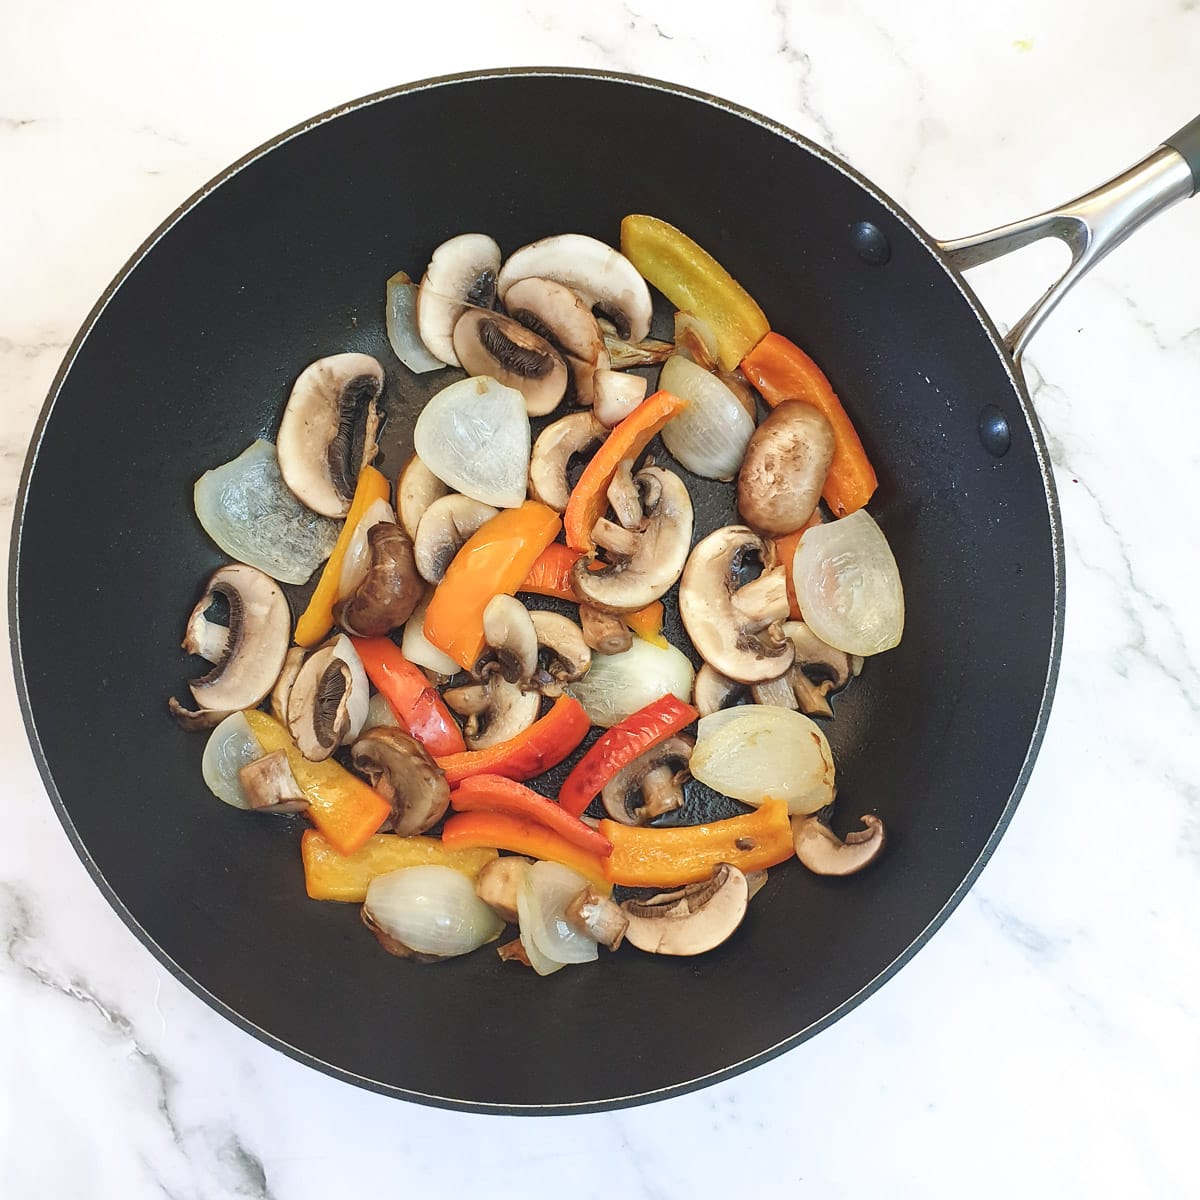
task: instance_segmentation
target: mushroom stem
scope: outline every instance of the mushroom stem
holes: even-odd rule
[[[638,816],[648,821],[681,807],[684,801],[681,777],[686,775],[686,771],[675,772],[670,764],[665,763],[650,769],[643,778],[641,784],[643,803],[636,811]]]
[[[238,771],[238,778],[252,810],[268,810],[274,813],[292,813],[306,811],[309,806],[308,799],[296,780],[288,762],[286,753],[282,748],[242,766]]]
[[[591,532],[593,541],[611,554],[624,559],[634,558],[640,548],[641,536],[635,531],[601,517],[597,520]]]
[[[619,947],[629,924],[629,918],[615,902],[597,892],[590,884],[572,899],[565,911],[565,920],[572,928],[613,951]]]
[[[786,620],[789,612],[789,605],[786,586],[786,568],[781,564],[764,570],[757,578],[747,583],[734,593],[733,604],[746,621],[751,632],[758,632],[773,623]]]
[[[617,615],[604,612],[582,603],[579,608],[580,622],[585,642],[595,652],[608,655],[622,653],[631,647],[633,639],[632,631]]]
[[[632,474],[633,460],[627,458],[621,460],[607,490],[607,497],[621,525],[627,530],[632,530],[641,525],[644,518],[640,495]]]
[[[867,814],[860,818],[864,828],[847,834],[843,842],[830,828],[815,815],[792,818],[791,824],[796,855],[803,865],[816,874],[832,876],[844,876],[857,872],[875,860],[884,848],[885,830],[883,822],[877,817]]]

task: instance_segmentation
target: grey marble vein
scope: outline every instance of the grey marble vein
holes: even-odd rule
[[[829,120],[818,107],[813,96],[813,59],[809,54],[799,49],[791,38],[789,30],[791,11],[788,0],[773,0],[772,15],[778,28],[777,51],[784,60],[796,68],[797,102],[800,110],[817,129],[820,142],[835,154],[844,155]]]

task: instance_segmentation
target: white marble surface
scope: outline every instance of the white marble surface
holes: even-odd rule
[[[884,989],[823,1035],[749,1075],[645,1110],[542,1120],[457,1115],[390,1101],[321,1076],[269,1050],[212,1013],[156,964],[112,913],[77,861],[49,805],[23,738],[7,666],[0,684],[0,804],[0,1194],[9,1197],[309,1197],[480,1192],[524,1197],[717,1195],[726,1185],[822,1197],[1195,1196],[1192,1147],[1200,1114],[1200,637],[1195,489],[1200,473],[1200,202],[1171,211],[1100,267],[1048,323],[1027,360],[1052,449],[1065,519],[1069,588],[1062,682],[1041,757],[1013,825],[975,888],[930,945]],[[494,64],[569,64],[647,73],[724,94],[779,119],[847,157],[939,236],[959,235],[1063,199],[1127,164],[1199,110],[1200,6],[1193,0],[996,0],[988,4],[746,0],[739,4],[444,0],[439,5],[270,3],[169,6],[142,0],[9,0],[0,44],[0,507],[8,519],[28,436],[62,353],[102,287],[159,219],[224,165],[279,130],[338,102],[412,78]],[[1002,267],[983,293],[999,317],[1011,319],[1036,288],[1027,269]]]

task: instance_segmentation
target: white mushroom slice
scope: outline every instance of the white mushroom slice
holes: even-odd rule
[[[648,286],[638,271],[624,255],[596,238],[581,234],[562,234],[541,239],[516,250],[504,264],[497,279],[497,291],[502,302],[506,302],[508,290],[520,280],[535,277],[553,280],[576,292],[589,308],[603,312],[612,322],[623,340],[639,341],[648,335],[652,316],[652,303]]]
[[[629,919],[625,940],[647,952],[678,956],[690,956],[706,952],[721,944],[737,929],[746,913],[749,896],[746,876],[736,867],[723,863],[717,866],[709,880],[691,885],[674,892],[657,895],[645,901],[626,900],[621,906]]]
[[[673,736],[648,749],[621,769],[602,789],[602,801],[609,817],[625,825],[644,825],[658,817],[682,807],[684,800],[683,784],[688,775],[688,764],[695,739],[687,736]]]
[[[885,842],[885,830],[882,820],[870,814],[860,817],[864,830],[848,833],[843,841],[823,822],[815,815],[792,817],[791,822],[795,851],[802,864],[815,874],[841,876],[857,872],[875,860],[883,850]]]
[[[437,823],[445,813],[449,804],[449,787],[444,774],[423,746],[406,732],[395,726],[382,726],[370,729],[354,741],[351,752],[352,764],[392,806],[391,829],[396,835],[407,836],[423,833]]]
[[[287,707],[291,689],[308,653],[304,647],[293,646],[287,652],[280,672],[270,694],[270,706],[273,714],[282,724],[287,725]]]
[[[453,333],[453,346],[462,366],[471,376],[487,376],[522,393],[529,417],[545,415],[557,407],[566,393],[569,375],[565,360],[550,343],[520,323],[499,313],[474,308],[464,313],[455,325]]]
[[[572,928],[614,951],[619,947],[629,923],[629,918],[619,905],[596,890],[594,886],[588,885],[571,900],[565,911],[565,920]]]
[[[545,666],[539,665],[534,680],[543,695],[552,697],[562,694],[565,684],[577,681],[587,672],[591,664],[591,650],[585,640],[580,626],[569,618],[553,611],[541,610],[529,612],[537,640],[539,659],[545,658]]]
[[[525,879],[525,873],[534,860],[522,856],[510,855],[496,859],[484,866],[475,879],[476,894],[487,904],[507,923],[514,924],[518,923],[518,896]]]
[[[514,597],[503,593],[492,598],[484,609],[482,620],[485,642],[496,656],[500,674],[509,683],[529,684],[538,667],[538,639],[531,615],[522,603]]]
[[[527,729],[537,720],[541,695],[535,691],[525,691],[517,685],[507,681],[498,673],[492,673],[484,682],[446,690],[443,699],[452,710],[467,717],[463,731],[468,750],[480,749],[506,741]]]
[[[735,704],[746,698],[747,686],[718,672],[711,664],[704,662],[697,672],[694,683],[693,702],[701,717],[706,716]]]
[[[533,498],[561,513],[566,509],[570,492],[567,472],[570,461],[575,455],[587,453],[607,436],[607,431],[590,411],[572,414],[555,421],[545,427],[534,442],[530,459],[529,489]]]
[[[430,504],[421,517],[413,542],[416,568],[421,577],[429,583],[436,584],[442,581],[451,562],[462,546],[485,522],[497,515],[499,509],[458,493],[444,496]]]
[[[420,519],[429,506],[448,492],[448,486],[428,468],[418,455],[414,454],[409,458],[399,477],[397,485],[397,512],[402,528],[415,543]]]
[[[782,624],[782,631],[795,645],[795,659],[787,672],[776,679],[752,685],[751,690],[755,702],[796,709],[808,716],[833,717],[828,697],[846,686],[852,676],[851,656],[825,643],[803,622],[789,621]]]
[[[298,673],[289,695],[287,714],[288,729],[302,754],[311,761],[320,761],[329,758],[351,729],[350,697],[354,682],[350,664],[336,654],[334,644],[328,644],[309,655]]]
[[[596,372],[593,381],[594,397],[593,411],[597,420],[607,428],[612,428],[623,420],[646,398],[647,382],[643,377],[619,371],[601,369]]]
[[[270,691],[282,667],[290,639],[291,616],[287,601],[280,587],[267,574],[244,564],[234,564],[218,569],[208,580],[205,592],[188,620],[189,634],[195,629],[217,597],[223,598],[228,608],[228,632],[220,655],[209,672],[191,682],[189,688],[200,708],[227,712],[256,707]],[[201,640],[211,648],[217,639],[214,633],[206,633]]]
[[[499,245],[485,234],[469,233],[456,236],[441,244],[433,253],[418,291],[416,311],[418,332],[427,349],[442,362],[454,366],[461,365],[453,347],[452,334],[455,324],[469,304],[491,309],[495,296],[496,280],[501,258]]]
[[[302,503],[314,511],[333,518],[345,517],[349,510],[358,473],[351,460],[355,424],[361,411],[374,405],[382,391],[384,376],[381,364],[366,354],[348,353],[320,359],[305,369],[295,383],[281,421],[277,441],[279,465],[285,484]]]
[[[228,626],[208,620],[205,610],[198,608],[191,613],[181,646],[186,652],[203,658],[211,664],[222,660],[226,652],[230,631]]]

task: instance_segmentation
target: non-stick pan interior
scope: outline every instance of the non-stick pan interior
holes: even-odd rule
[[[620,79],[551,74],[505,74],[408,90],[353,107],[255,155],[175,219],[126,273],[84,335],[54,396],[27,483],[15,568],[16,642],[32,727],[59,810],[90,867],[140,935],[179,976],[252,1031],[314,1064],[396,1094],[470,1107],[596,1107],[681,1088],[745,1066],[826,1024],[907,953],[967,881],[1009,813],[1039,731],[1056,649],[1056,528],[1034,438],[1009,371],[987,328],[924,239],[880,195],[797,139],[718,103]],[[400,268],[417,275],[438,242],[460,231],[490,231],[506,252],[547,233],[581,230],[614,243],[622,215],[656,213],[688,231],[748,286],[778,329],[804,346],[824,367],[855,420],[881,480],[873,510],[892,543],[905,581],[908,626],[900,648],[867,664],[826,725],[839,767],[839,823],[876,811],[889,827],[890,849],[876,869],[847,881],[814,878],[794,863],[775,871],[735,939],[702,959],[674,961],[629,951],[543,979],[499,962],[492,949],[434,968],[387,957],[360,926],[356,907],[307,901],[297,853],[300,824],[234,812],[208,795],[198,772],[203,740],[179,731],[163,704],[196,669],[177,644],[203,577],[222,560],[192,516],[191,486],[200,473],[274,431],[293,378],[315,357],[354,348],[388,364],[386,472],[395,473],[424,395],[390,353],[383,330],[383,281]],[[997,404],[1013,425],[1013,448],[997,460],[981,446],[976,427],[983,406]],[[891,257],[874,266],[859,256],[851,228],[866,220],[886,235]],[[696,488],[704,529],[732,518],[729,493]]]

